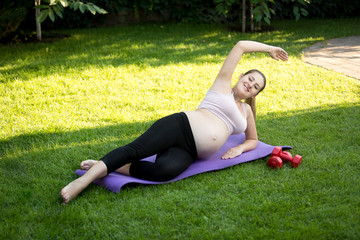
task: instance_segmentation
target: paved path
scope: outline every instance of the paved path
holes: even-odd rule
[[[333,39],[323,42],[315,44],[305,50],[304,58],[303,58],[305,62],[316,65],[342,73],[346,75],[360,80],[360,36],[354,36],[352,37]]]

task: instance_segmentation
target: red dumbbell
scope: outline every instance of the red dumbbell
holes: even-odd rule
[[[301,164],[302,158],[303,157],[299,155],[295,155],[294,159],[291,154],[291,153],[285,151],[283,152],[281,147],[275,147],[272,152],[271,157],[268,161],[268,165],[273,168],[277,168],[277,167],[281,168],[282,166],[282,160],[288,161],[291,162],[291,166],[294,168]]]
[[[275,156],[271,156],[268,161],[268,163],[267,163],[269,167],[276,169],[277,168],[282,168],[283,163],[280,157]]]

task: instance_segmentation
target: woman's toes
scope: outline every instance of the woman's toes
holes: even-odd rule
[[[81,169],[84,170],[88,170],[98,161],[92,160],[88,159],[90,160],[86,160],[82,162],[81,162],[80,166],[81,164]]]

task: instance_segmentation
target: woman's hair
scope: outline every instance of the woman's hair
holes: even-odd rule
[[[248,71],[243,75],[245,75],[255,72],[259,73],[263,78],[264,82],[264,86],[259,90],[258,94],[265,88],[266,84],[266,78],[264,74],[260,71],[256,69],[252,69]]]

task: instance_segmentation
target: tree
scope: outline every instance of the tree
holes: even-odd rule
[[[242,0],[242,31],[243,33],[246,32],[246,0]]]
[[[256,7],[254,8],[252,13],[253,17],[252,22],[254,19],[257,23],[258,21],[258,27],[260,31],[262,27],[262,21],[265,21],[269,26],[271,23],[270,18],[271,20],[271,15],[275,15],[275,11],[270,7],[268,3],[273,4],[275,4],[275,0],[250,0],[251,4]],[[253,31],[256,29],[254,28],[255,29],[250,29]]]
[[[42,40],[41,25],[42,24],[38,21],[36,21],[36,28],[37,38],[40,42]],[[40,14],[40,10],[39,6],[41,5],[41,0],[35,0],[35,13],[36,19],[38,19]]]
[[[250,13],[251,31],[255,30],[254,24],[254,20],[259,23],[258,27],[260,31],[263,21],[270,25],[271,23],[271,16],[276,14],[274,10],[271,6],[276,4],[276,0],[248,0],[250,4]],[[241,3],[242,7],[242,32],[246,32],[246,0],[214,0],[216,4],[216,8],[218,13],[226,18],[229,12],[234,5],[237,6]],[[303,6],[310,4],[310,0],[282,0],[289,3],[293,3],[293,13],[296,20],[300,19],[301,15],[305,16],[309,15],[307,11]]]
[[[94,16],[96,13],[103,14],[107,14],[107,11],[101,8],[90,2],[86,3],[82,2],[78,0],[42,0],[48,3],[47,5],[41,5],[41,0],[35,0],[36,30],[37,34],[37,38],[40,42],[42,38],[41,23],[49,17],[54,23],[56,16],[63,18],[63,14],[64,8],[68,7],[75,11],[80,10],[81,13],[85,13],[85,11],[90,11]]]

